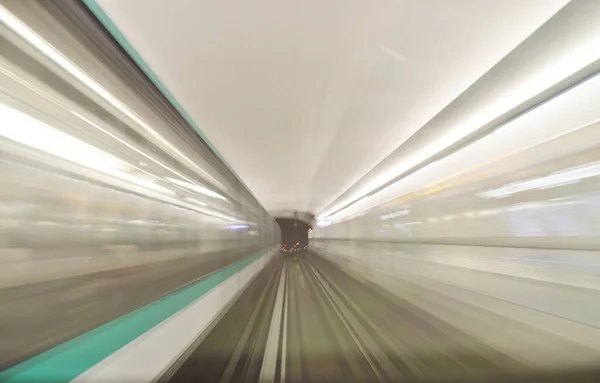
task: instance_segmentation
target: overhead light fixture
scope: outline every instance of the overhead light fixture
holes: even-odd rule
[[[205,187],[192,183],[172,178],[167,177],[166,179],[170,182],[174,184],[188,189],[208,196],[226,201],[228,199],[223,196]]]

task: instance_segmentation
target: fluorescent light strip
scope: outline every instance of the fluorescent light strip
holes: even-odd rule
[[[564,171],[549,175],[550,176],[541,177],[509,184],[497,189],[485,191],[477,194],[479,196],[485,198],[503,198],[518,193],[537,189],[541,190],[575,183],[587,178],[600,176],[600,163],[594,163],[594,164]]]
[[[9,12],[8,10],[0,5],[0,21],[37,49],[43,54],[86,86],[95,93],[135,122],[172,151],[176,153],[183,158],[194,168],[198,170],[213,181],[223,187],[220,183],[204,170],[196,165],[195,163],[173,146],[118,99],[102,87],[52,46],[34,32],[20,20]]]

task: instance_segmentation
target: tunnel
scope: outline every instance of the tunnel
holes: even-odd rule
[[[301,220],[290,218],[275,218],[276,221],[281,231],[281,247],[282,251],[287,252],[291,251],[295,252],[307,249],[309,244],[308,235],[312,229],[309,224]]]
[[[197,0],[0,0],[0,383],[151,383],[215,382],[342,383],[591,382],[600,381],[600,143],[600,2],[595,0],[327,0],[234,2]]]

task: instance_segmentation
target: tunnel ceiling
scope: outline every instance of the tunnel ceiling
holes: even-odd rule
[[[98,0],[98,4],[225,159],[268,210],[299,210],[319,214],[375,167],[562,7],[567,0],[463,0],[459,1],[427,0],[325,0],[287,1],[273,0],[237,1],[161,0]]]

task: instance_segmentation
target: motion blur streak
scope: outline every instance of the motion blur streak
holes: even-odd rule
[[[171,156],[137,134],[119,114],[113,114],[94,98],[93,92],[77,85],[78,79],[64,76],[60,68],[47,61],[40,51],[31,50],[28,43],[3,25],[0,31],[0,154],[0,331],[0,368],[5,369],[169,294],[277,243],[279,230],[275,222],[235,178],[213,167],[212,173],[229,192],[228,199],[208,189],[211,181],[196,177],[194,170],[178,163]],[[161,120],[160,109],[142,104],[138,110],[128,106],[137,115],[166,125],[170,122]],[[172,183],[179,175],[194,181],[195,188],[177,189]],[[72,366],[54,377],[46,377],[50,381],[75,378],[81,371],[69,372]],[[13,376],[8,369],[0,380]],[[197,147],[194,156],[206,149]],[[131,105],[141,105],[138,97]],[[101,130],[89,124],[103,125]]]
[[[423,120],[410,137],[364,172],[357,171],[344,191],[335,179],[319,186],[327,171],[309,179],[300,170],[286,178],[299,178],[308,186],[292,190],[269,172],[292,158],[293,143],[249,141],[232,134],[221,156],[200,134],[134,49],[145,48],[124,19],[143,25],[149,6],[131,18],[125,1],[0,0],[0,382],[286,382],[368,382],[591,381],[600,381],[600,107],[600,55],[600,3],[585,0],[532,2],[543,17],[519,19],[530,24],[479,66],[488,68],[437,114]],[[239,129],[258,129],[259,122],[287,129],[277,113],[298,102],[285,86],[304,86],[315,74],[288,63],[299,74],[264,64],[281,59],[274,47],[321,47],[323,35],[347,28],[336,16],[371,17],[363,8],[386,20],[386,2],[348,6],[353,1],[298,2],[288,8],[273,0],[256,0],[256,9],[244,8],[247,14],[216,2],[188,2],[188,14],[214,11],[216,28],[226,28],[217,15],[237,15],[261,31],[236,26],[218,33],[197,34],[204,44],[177,43],[202,58],[192,66],[199,76],[218,55],[231,65],[226,43],[244,41],[240,33],[267,31],[271,40],[259,38],[241,55],[262,70],[234,65],[236,73],[215,71],[215,89],[220,74],[241,88],[227,89],[228,95],[249,92],[244,70],[261,79],[254,98],[232,108],[198,96],[208,130],[229,129],[223,122],[249,105],[257,107]],[[396,66],[415,68],[415,52],[399,52],[378,40],[376,46]],[[348,152],[320,165],[340,169],[360,155],[356,140]],[[223,162],[249,149],[265,161],[258,166]],[[328,97],[306,97],[319,100],[318,114],[347,123],[351,120],[326,108],[334,104]],[[473,16],[492,14],[485,7],[474,13],[459,1],[445,10]],[[442,4],[425,1],[405,4],[406,14]],[[314,87],[332,93],[352,86],[327,82]],[[365,26],[348,22],[350,47]],[[280,159],[263,155],[272,146],[285,147]],[[278,104],[251,104],[268,99],[261,91],[275,93]],[[306,190],[319,195],[306,204],[300,203]],[[267,186],[249,189],[244,182],[259,180]],[[287,44],[290,37],[308,39],[304,45]],[[337,150],[327,139],[310,143]],[[180,3],[174,0],[162,11],[173,12]],[[269,90],[271,75],[283,87]],[[329,12],[335,16],[321,24],[315,21]],[[312,116],[293,117],[314,124]],[[357,127],[347,139],[361,135]],[[353,111],[360,102],[347,101]],[[364,104],[377,105],[378,96]]]

